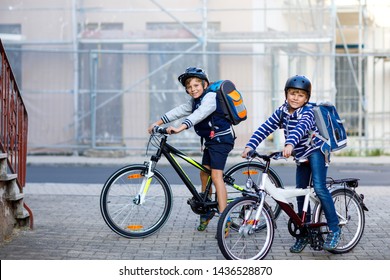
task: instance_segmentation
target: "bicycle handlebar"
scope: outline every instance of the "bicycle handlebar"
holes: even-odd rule
[[[153,129],[153,133],[168,134],[167,129],[166,127],[156,126],[154,126]]]
[[[287,158],[283,156],[283,152],[282,151],[274,152],[268,155],[263,154],[259,154],[256,150],[252,150],[248,152],[247,159],[252,159],[256,157],[258,157],[266,161],[270,161],[272,159],[276,160],[283,159],[287,159]],[[295,153],[291,154],[294,156]]]

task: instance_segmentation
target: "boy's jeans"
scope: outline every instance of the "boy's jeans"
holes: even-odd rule
[[[322,208],[326,217],[329,229],[333,232],[337,232],[339,229],[339,223],[334,204],[331,196],[326,186],[327,167],[325,163],[325,157],[323,153],[318,149],[308,157],[310,163],[305,163],[297,165],[296,176],[296,182],[297,188],[306,188],[310,183],[310,176],[312,176],[313,181],[314,189],[317,195],[321,202]],[[298,209],[298,214],[302,212],[304,197],[297,197]],[[307,214],[307,218],[306,222],[310,222],[310,206]]]

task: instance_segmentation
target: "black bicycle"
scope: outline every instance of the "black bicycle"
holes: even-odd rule
[[[156,167],[161,157],[165,156],[168,161],[193,196],[187,202],[195,214],[204,214],[211,210],[218,212],[217,194],[213,192],[213,201],[207,197],[212,188],[211,171],[181,151],[167,143],[168,135],[165,128],[156,126],[153,130],[149,140],[148,151],[150,144],[157,149],[147,162],[140,164],[133,164],[125,166],[116,171],[108,178],[103,187],[100,198],[100,209],[105,222],[115,233],[127,238],[141,238],[149,236],[155,233],[165,224],[169,217],[173,206],[173,194],[168,180]],[[253,162],[252,168],[239,164],[229,169],[224,175],[224,183],[233,188],[228,193],[228,202],[242,196],[242,192],[253,192],[250,185],[247,190],[246,179],[249,171],[253,177],[263,174],[266,165]],[[176,157],[180,158],[192,166],[209,174],[209,179],[204,192],[199,192],[179,163]],[[268,169],[269,180],[277,188],[283,188],[281,180],[272,169]],[[275,203],[274,214],[275,218],[280,214],[280,208]]]

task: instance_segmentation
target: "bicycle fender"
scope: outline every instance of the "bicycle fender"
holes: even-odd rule
[[[331,194],[336,191],[340,191],[339,190],[352,193],[353,196],[356,197],[362,207],[364,211],[369,211],[364,202],[364,195],[362,194],[358,194],[355,189],[348,186],[342,185],[335,185],[337,186],[332,186],[329,190]]]

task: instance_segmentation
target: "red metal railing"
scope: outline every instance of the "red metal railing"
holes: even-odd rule
[[[8,157],[7,161],[11,172],[17,174],[17,181],[19,188],[25,187],[26,177],[27,145],[28,129],[28,115],[25,107],[14,76],[3,46],[0,38],[0,54],[1,58],[0,71],[0,142],[0,148],[2,153],[7,153]]]

